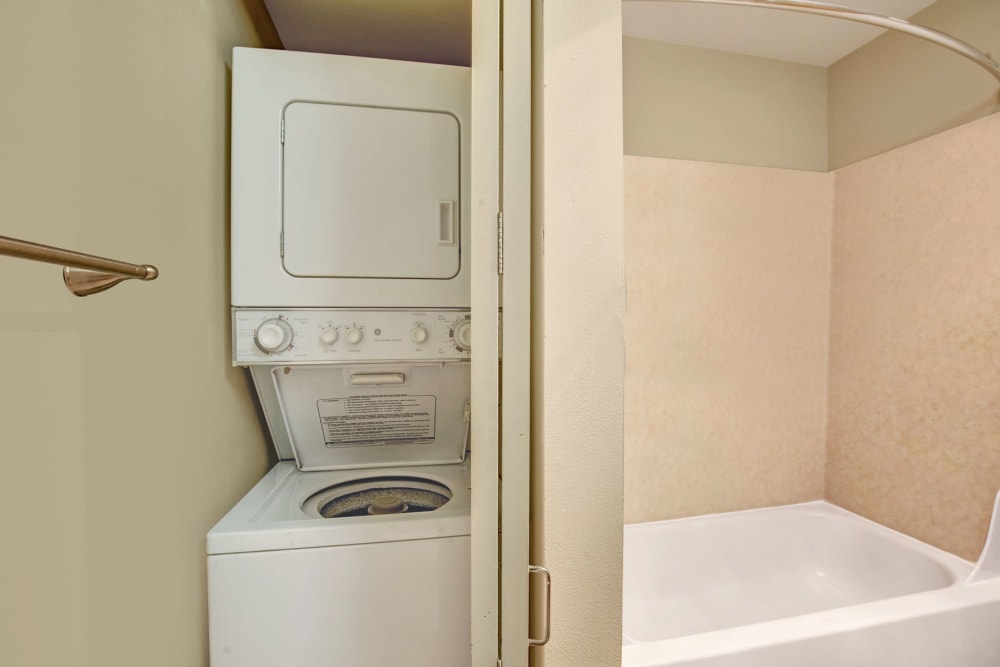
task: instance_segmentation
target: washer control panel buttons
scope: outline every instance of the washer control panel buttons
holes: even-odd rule
[[[267,319],[259,325],[253,333],[254,341],[258,349],[268,355],[282,352],[290,348],[294,337],[294,331],[287,321],[279,317]]]
[[[294,310],[233,309],[234,365],[312,363],[330,361],[357,361],[455,359],[469,358],[471,354],[471,321],[469,311],[460,309],[416,310],[299,309]]]
[[[338,332],[336,328],[323,328],[320,333],[319,338],[321,344],[326,346],[333,345],[338,340],[339,336]]]
[[[452,338],[456,349],[460,351],[471,351],[471,320],[467,318],[463,318],[456,322],[452,330]]]

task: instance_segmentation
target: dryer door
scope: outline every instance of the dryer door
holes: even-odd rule
[[[296,101],[284,107],[282,185],[283,266],[288,273],[298,277],[452,279],[459,272],[460,126],[455,116],[445,112]]]
[[[470,93],[471,71],[466,67],[263,49],[234,49],[232,135],[231,304],[240,307],[276,308],[285,307],[469,307],[471,270]],[[479,207],[495,220],[496,206],[483,199]]]

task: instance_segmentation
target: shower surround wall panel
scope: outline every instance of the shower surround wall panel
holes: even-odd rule
[[[629,523],[811,500],[822,497],[823,485],[833,176],[829,174],[643,157],[625,156],[627,304],[626,313],[625,522]]]
[[[993,497],[1000,483],[1000,187],[1000,115],[994,115],[836,171],[829,385],[829,413],[826,496],[837,504],[968,559],[974,559],[983,545]]]

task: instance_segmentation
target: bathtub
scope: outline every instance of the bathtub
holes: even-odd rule
[[[1000,663],[1000,548],[996,548],[1000,509],[995,511],[987,545],[978,566],[823,501],[788,506],[625,526],[622,667],[893,667],[997,667]]]

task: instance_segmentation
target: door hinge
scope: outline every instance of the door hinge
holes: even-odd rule
[[[285,139],[285,120],[283,116],[280,125],[280,143],[284,145]]]
[[[283,230],[280,234],[280,238],[279,242],[280,248],[280,257],[284,258],[284,237]]]
[[[504,246],[504,236],[503,215],[502,211],[499,211],[497,219],[497,223],[498,253],[497,257],[498,263],[498,275],[503,275],[504,269],[503,265],[504,263],[504,254],[503,250]]]

